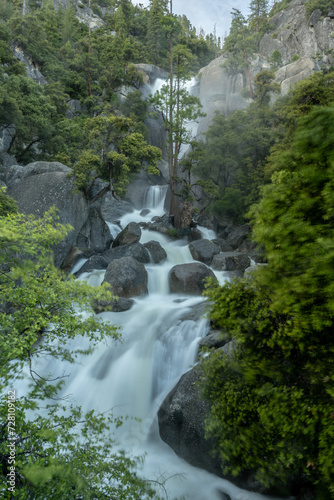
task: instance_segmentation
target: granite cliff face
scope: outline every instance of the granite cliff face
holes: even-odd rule
[[[306,17],[305,8],[306,0],[292,0],[287,8],[277,13],[269,21],[272,28],[270,32],[264,35],[260,43],[259,53],[254,55],[250,62],[250,74],[253,81],[256,74],[261,70],[270,69],[270,58],[275,49],[281,53],[282,66],[276,71],[275,80],[281,87],[281,94],[285,95],[293,84],[306,78],[314,72],[334,65],[334,12],[332,11],[323,16],[319,10],[314,11],[309,18]],[[229,75],[224,66],[226,56],[222,55],[200,70],[200,75],[197,93],[201,100],[203,109],[207,116],[200,121],[198,129],[199,134],[206,131],[213,117],[216,110],[227,115],[234,111],[247,108],[252,99],[243,96],[248,88],[246,73],[241,71],[234,75]]]

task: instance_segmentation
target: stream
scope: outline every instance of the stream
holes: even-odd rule
[[[54,359],[45,365],[39,361],[38,373],[69,374],[61,394],[68,401],[81,406],[84,411],[95,410],[99,412],[111,411],[114,415],[127,417],[122,426],[114,430],[115,439],[119,443],[118,448],[133,456],[146,456],[138,473],[141,477],[163,483],[168,495],[167,499],[181,498],[189,500],[221,500],[223,491],[233,500],[268,500],[273,498],[239,489],[231,483],[205,471],[194,467],[179,458],[160,438],[158,429],[157,412],[163,400],[184,373],[196,363],[199,342],[209,331],[208,321],[203,318],[196,320],[183,318],[203,301],[202,297],[169,294],[168,271],[176,264],[193,262],[186,240],[171,241],[167,236],[155,231],[142,230],[141,243],[157,240],[167,252],[167,260],[161,264],[147,264],[149,295],[135,298],[135,303],[129,311],[99,313],[102,318],[121,328],[122,342],[107,339],[97,347],[92,354],[80,357],[75,364],[61,363]],[[163,215],[166,186],[151,186],[146,194],[143,206],[151,211],[144,217],[139,209],[124,215],[120,222],[123,229],[130,221],[147,222],[157,215]],[[99,287],[106,271],[96,270],[90,273],[82,273],[78,278]],[[70,342],[68,347],[88,348],[89,340],[81,338]],[[113,237],[121,231],[120,226],[108,222]],[[221,284],[228,279],[228,272],[215,273]],[[204,237],[214,238],[214,232],[199,227]],[[71,271],[76,273],[85,261],[80,261]],[[158,495],[164,497],[164,492],[159,488]]]
[[[193,261],[186,240],[173,241],[159,232],[142,230],[141,243],[157,240],[167,252],[167,260],[161,264],[147,264],[149,295],[135,299],[135,305],[127,312],[101,312],[103,319],[121,327],[123,338],[122,343],[108,343],[100,345],[93,354],[80,360],[75,368],[71,366],[71,374],[63,394],[73,395],[74,402],[83,406],[84,410],[94,409],[101,412],[112,409],[114,415],[131,417],[114,433],[123,450],[134,455],[147,454],[140,475],[149,479],[164,481],[170,498],[182,497],[193,500],[220,500],[219,490],[229,494],[232,500],[264,500],[268,497],[242,490],[227,481],[205,471],[191,466],[181,459],[160,439],[156,414],[164,398],[175,385],[182,374],[195,364],[198,351],[198,342],[210,331],[207,319],[191,320],[182,320],[186,313],[204,300],[200,297],[169,294],[168,272],[174,265]],[[143,217],[139,209],[122,217],[120,222],[123,228],[130,222],[150,221],[152,217],[164,213],[165,186],[151,186],[146,194],[143,208],[148,208],[151,212]],[[103,280],[105,271],[97,270],[91,273],[82,273],[79,278],[97,287]],[[121,230],[117,225],[108,223],[114,237]],[[228,273],[216,273],[221,283],[228,279]],[[214,233],[200,227],[204,237],[214,237]]]

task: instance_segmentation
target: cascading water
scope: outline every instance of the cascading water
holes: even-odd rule
[[[147,264],[149,296],[135,298],[135,304],[128,312],[101,312],[101,317],[122,328],[123,339],[122,343],[109,342],[101,344],[90,356],[85,356],[74,366],[59,366],[55,360],[53,367],[47,366],[45,370],[57,373],[71,372],[63,391],[63,395],[71,396],[72,400],[86,410],[94,409],[101,412],[112,410],[115,415],[134,417],[128,419],[114,432],[121,448],[129,454],[136,455],[147,454],[139,474],[146,478],[155,480],[162,477],[167,480],[165,486],[169,494],[169,498],[182,497],[192,500],[218,500],[223,490],[234,500],[263,500],[267,497],[241,490],[230,483],[204,471],[193,467],[177,457],[174,453],[159,437],[156,413],[166,394],[174,387],[180,376],[195,363],[199,340],[209,331],[206,319],[192,320],[183,318],[202,301],[201,297],[180,296],[169,294],[167,275],[173,265],[193,261],[186,242],[171,242],[165,235],[143,229],[141,241],[158,240],[167,252],[167,260],[162,264]],[[147,192],[146,203],[151,214],[142,216],[139,209],[122,217],[121,222],[122,228],[131,220],[144,221],[158,213],[163,214],[163,206],[166,187],[154,186]],[[82,274],[80,278],[97,286],[103,281],[104,271]],[[85,348],[85,342],[80,338],[80,347]],[[39,374],[44,369],[40,365]]]

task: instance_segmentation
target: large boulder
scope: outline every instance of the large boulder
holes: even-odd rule
[[[96,208],[90,208],[87,220],[81,229],[77,238],[76,245],[78,247],[87,253],[95,253],[102,252],[110,247],[113,240],[109,227],[102,217],[98,209]]]
[[[113,243],[113,248],[115,248],[121,246],[139,242],[139,241],[141,237],[141,229],[139,225],[135,222],[131,222],[118,234]]]
[[[144,243],[144,247],[146,248],[149,253],[151,260],[155,263],[159,263],[165,261],[167,258],[167,254],[165,250],[163,248],[158,241],[151,240],[150,242]]]
[[[222,252],[228,252],[233,251],[233,247],[232,246],[226,239],[222,238],[217,238],[212,240],[215,245],[219,246]]]
[[[247,237],[251,231],[251,229],[249,225],[248,224],[244,224],[244,225],[236,227],[228,234],[227,239],[228,243],[234,248],[232,249],[237,249],[243,242]]]
[[[215,255],[212,261],[212,268],[218,271],[243,271],[252,264],[249,257],[243,253],[239,252],[224,252],[219,254]]]
[[[189,249],[193,258],[198,261],[202,262],[210,266],[212,260],[214,256],[220,252],[220,248],[214,243],[208,239],[203,239],[194,241],[189,244]]]
[[[85,272],[92,272],[95,270],[100,270],[107,269],[108,265],[108,263],[106,259],[105,259],[100,255],[94,255],[88,259],[83,265],[75,274],[77,276]]]
[[[129,298],[136,296],[144,295],[148,293],[147,285],[148,281],[148,276],[144,265],[131,257],[124,257],[112,261],[108,266],[103,282],[106,282],[110,284],[112,291],[115,295],[120,297]]]
[[[101,214],[104,219],[105,220],[111,223],[114,223],[120,219],[124,215],[128,213],[133,213],[134,209],[133,205],[127,201],[115,199],[109,192],[103,198],[101,206]]]
[[[174,266],[170,271],[168,276],[169,280],[170,291],[173,293],[179,293],[193,295],[202,295],[205,288],[205,280],[209,277],[216,279],[212,270],[202,263],[189,263],[187,264],[182,264]]]
[[[76,240],[82,227],[86,222],[88,214],[88,208],[87,203],[82,193],[74,193],[74,188],[73,181],[67,176],[71,171],[71,169],[57,162],[36,162],[23,167],[13,165],[6,173],[6,183],[8,186],[8,194],[18,201],[18,211],[28,214],[32,214],[37,217],[41,217],[54,205],[58,210],[59,222],[63,224],[70,224],[73,229],[64,240],[53,248],[54,254],[55,265],[60,266],[69,252]]]
[[[210,472],[221,475],[221,467],[219,459],[213,458],[212,453],[214,442],[212,439],[206,439],[205,434],[204,423],[209,411],[209,403],[200,398],[197,384],[201,377],[201,373],[199,369],[195,367],[183,375],[173,390],[167,396],[160,407],[158,413],[159,432],[162,439],[165,442],[174,450],[176,454],[194,466],[200,467]]]
[[[132,244],[119,246],[119,247],[109,249],[102,254],[103,258],[109,263],[115,260],[125,257],[131,257],[140,262],[145,264],[150,262],[150,257],[148,252],[146,248],[142,244],[138,243],[134,243]]]

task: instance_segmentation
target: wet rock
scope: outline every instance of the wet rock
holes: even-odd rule
[[[139,224],[144,228],[150,230],[159,232],[163,234],[170,235],[172,231],[177,233],[173,225],[173,217],[169,215],[166,214],[160,217],[156,216],[152,218],[152,222],[143,223]]]
[[[189,242],[196,241],[202,239],[202,235],[200,231],[196,228],[190,228],[190,230],[187,235],[188,239]]]
[[[86,221],[79,233],[75,245],[87,253],[99,253],[109,248],[113,240],[109,227],[102,217],[98,209],[91,207]]]
[[[88,259],[79,270],[75,273],[76,277],[85,272],[92,272],[95,270],[100,270],[107,269],[108,265],[108,263],[106,259],[105,259],[100,255],[94,255]]]
[[[66,273],[70,273],[76,263],[82,258],[86,257],[84,252],[80,249],[74,245],[65,259],[61,266],[61,269]]]
[[[219,246],[222,252],[231,252],[233,251],[233,247],[232,246],[226,239],[222,238],[217,238],[212,240],[212,241],[215,245]]]
[[[212,270],[202,263],[191,263],[187,264],[175,265],[169,272],[169,284],[171,293],[182,293],[192,295],[201,295],[205,288],[205,280],[209,277],[216,279]]]
[[[149,214],[150,212],[151,214],[151,210],[149,209],[143,209],[142,211],[141,209],[140,215],[144,217],[145,216]]]
[[[213,348],[217,349],[224,346],[228,342],[227,338],[223,337],[221,331],[217,330],[211,330],[199,343],[199,349],[200,351],[203,347],[205,348],[209,348],[209,349]]]
[[[124,215],[128,213],[131,213],[135,210],[132,204],[124,200],[120,200],[116,199],[109,193],[103,197],[103,201],[101,207],[101,214],[104,219],[105,220],[113,223],[118,220]]]
[[[101,300],[95,299],[92,305],[93,309],[96,314],[103,312],[109,311],[114,312],[123,312],[129,310],[135,303],[133,299],[124,298],[122,297],[118,297],[111,301]]]
[[[203,301],[191,307],[190,306],[190,310],[188,310],[180,317],[181,321],[191,320],[192,321],[197,321],[204,317],[207,312],[209,301]],[[182,298],[178,300],[182,301]]]
[[[228,243],[234,248],[232,249],[237,249],[243,242],[247,237],[251,230],[249,224],[245,224],[234,229],[228,234],[227,239]]]
[[[214,243],[210,240],[206,239],[202,239],[189,243],[189,247],[192,257],[196,260],[204,263],[210,265],[214,256],[220,252],[220,248]]]
[[[155,263],[159,263],[165,261],[167,258],[167,254],[165,250],[162,247],[159,242],[153,240],[148,242],[143,245],[148,251],[153,262]]]
[[[220,499],[221,500],[232,500],[230,496],[224,492],[220,491],[218,492]]]
[[[123,257],[112,261],[108,266],[103,283],[104,282],[109,283],[114,294],[120,297],[128,298],[147,294],[148,292],[147,286],[148,278],[146,270],[143,264],[131,257]]]
[[[173,390],[167,396],[159,409],[158,414],[159,430],[162,440],[168,444],[174,451],[179,456],[194,466],[200,467],[212,473],[220,474],[221,471],[219,459],[212,457],[212,452],[214,440],[205,438],[204,422],[209,412],[209,402],[202,400],[199,396],[199,391],[197,384],[200,379],[201,375],[199,368],[195,367],[183,375]]]
[[[141,237],[141,229],[139,225],[135,222],[130,222],[116,237],[113,243],[113,248],[115,248],[121,246],[139,242],[139,241]]]
[[[256,243],[251,241],[247,239],[245,239],[237,249],[237,252],[247,253],[251,252],[256,249],[257,246]]]
[[[102,253],[103,258],[107,261],[108,264],[114,260],[119,259],[125,257],[131,257],[139,262],[144,263],[150,263],[150,257],[148,252],[146,248],[140,243],[132,243],[134,244],[124,245],[114,248],[114,247]]]
[[[217,255],[215,255],[212,261],[212,268],[218,271],[244,271],[248,267],[249,267],[251,263],[250,258],[246,255],[242,253],[238,252],[224,252]]]

